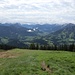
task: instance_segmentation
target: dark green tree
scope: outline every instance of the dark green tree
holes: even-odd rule
[[[74,49],[74,44],[71,44],[69,47],[69,51],[73,51]]]
[[[39,48],[39,44],[37,43],[35,48],[36,48],[37,51]]]
[[[30,43],[30,48],[28,49],[35,49],[36,48],[34,43],[32,43],[31,45]]]

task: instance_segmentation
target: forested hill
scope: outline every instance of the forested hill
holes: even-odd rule
[[[66,44],[75,43],[75,24],[70,23],[66,25],[66,26],[59,30],[55,32],[50,34],[47,36],[46,35],[46,39],[50,40],[51,41],[56,44]]]

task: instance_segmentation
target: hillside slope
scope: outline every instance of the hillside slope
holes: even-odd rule
[[[28,50],[18,49],[14,49],[12,50],[1,52],[0,53],[0,75],[75,75],[75,54],[74,52],[58,51],[49,51],[33,50]]]
[[[55,32],[50,34],[47,36],[46,35],[46,39],[51,41],[55,44],[66,44],[75,43],[75,24],[70,24],[72,23],[68,24],[63,28]]]

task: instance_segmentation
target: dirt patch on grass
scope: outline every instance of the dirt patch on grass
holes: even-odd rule
[[[41,64],[41,68],[43,71],[47,71],[48,73],[52,73],[52,71],[49,64],[48,66],[45,62],[44,60]]]
[[[3,52],[0,52],[0,58],[16,58],[18,56],[15,54],[11,53],[7,51]]]

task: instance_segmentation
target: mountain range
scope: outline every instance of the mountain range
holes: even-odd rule
[[[27,46],[28,45],[31,43],[46,44],[46,45],[49,44],[59,44],[57,45],[62,44],[68,44],[75,43],[75,24],[70,23],[66,24],[61,24],[63,25],[57,24],[38,24],[32,25],[24,24],[16,23],[14,24],[10,23],[6,23],[4,24],[0,23],[0,44],[6,44],[14,46],[21,47],[25,45]]]

